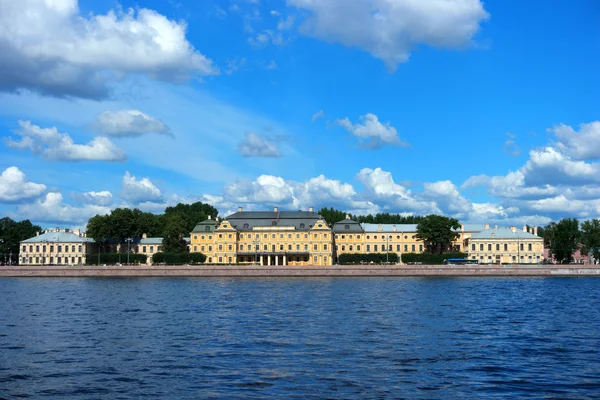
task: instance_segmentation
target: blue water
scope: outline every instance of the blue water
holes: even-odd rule
[[[600,278],[468,278],[446,279],[393,278],[281,279],[64,279],[0,279],[0,398],[124,399],[129,398],[345,398],[600,398]]]

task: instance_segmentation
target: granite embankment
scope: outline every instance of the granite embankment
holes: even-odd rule
[[[0,277],[163,277],[167,276],[178,277],[334,277],[385,276],[596,276],[600,277],[600,265],[589,265],[575,266],[571,265],[559,266],[555,265],[533,266],[450,266],[428,265],[370,265],[330,266],[326,267],[318,266],[295,267],[289,266],[233,266],[203,265],[201,266],[108,266],[104,267],[90,266],[34,266],[0,267]]]

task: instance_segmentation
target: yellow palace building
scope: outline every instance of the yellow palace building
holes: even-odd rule
[[[192,231],[190,241],[190,251],[206,254],[206,264],[233,264],[288,265],[293,266],[316,265],[324,266],[333,264],[332,230],[321,216],[311,208],[307,211],[279,211],[276,206],[273,211],[244,211],[240,207],[237,213],[228,216],[222,221],[209,219],[201,222]]]

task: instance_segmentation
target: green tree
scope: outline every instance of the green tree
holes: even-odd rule
[[[458,238],[459,234],[452,229],[459,229],[460,225],[457,219],[431,214],[421,219],[417,226],[417,238],[423,240],[427,248],[433,253],[439,251],[440,255],[447,249],[451,247],[451,243]]]
[[[581,240],[584,247],[587,251],[591,251],[595,259],[598,260],[600,259],[600,219],[593,219],[588,221],[584,221],[581,225]]]
[[[550,248],[554,238],[556,227],[556,223],[554,222],[550,222],[549,224],[544,227],[542,227],[538,228],[538,236],[542,237],[544,240],[544,247],[546,248]]]
[[[163,239],[163,252],[168,253],[178,253],[185,252],[187,249],[186,241],[182,238],[188,233],[185,218],[181,215],[171,215],[168,220],[165,227]]]
[[[335,208],[321,208],[318,212],[318,214],[322,216],[325,220],[329,226],[333,226],[333,224],[339,221],[344,220],[347,214],[346,212],[334,209]]]
[[[12,261],[13,264],[17,263],[19,251],[19,243],[23,240],[36,236],[36,232],[42,231],[41,227],[37,225],[33,225],[29,220],[25,220],[18,222],[11,219],[11,218],[6,217],[0,219],[0,263],[4,263],[6,257],[6,262]]]
[[[554,256],[559,263],[569,263],[569,262],[574,251],[578,249],[580,237],[579,224],[578,220],[574,218],[572,219],[569,218],[560,220],[553,230],[551,249]]]
[[[185,226],[185,236],[189,235],[189,234],[199,222],[206,220],[209,215],[214,219],[218,216],[218,210],[212,206],[212,205],[200,202],[196,202],[192,204],[186,204],[180,203],[175,206],[166,208],[163,221],[165,229],[171,216],[177,215],[183,219]]]

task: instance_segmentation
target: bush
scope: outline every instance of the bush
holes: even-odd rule
[[[440,254],[428,253],[408,253],[402,254],[402,262],[405,264],[419,263],[427,265],[438,265],[443,264],[444,260],[451,258],[468,258],[466,253],[456,252],[449,253]]]
[[[93,254],[86,254],[86,265],[97,265],[99,259],[99,264],[116,265],[114,264],[120,263],[124,264],[127,263],[127,254],[111,253],[100,253],[100,257],[98,260],[98,253]],[[135,254],[129,253],[129,264],[146,264],[147,260],[147,256],[143,254]]]
[[[368,264],[372,262],[375,264],[386,264],[386,253],[370,253],[368,254],[343,254],[338,257],[338,263],[342,265],[355,264]],[[399,260],[397,253],[387,253],[387,262],[396,264]]]
[[[159,252],[154,254],[152,258],[152,263],[155,264],[178,265],[188,264],[190,265],[203,264],[206,259],[206,255],[199,253],[171,253]]]

